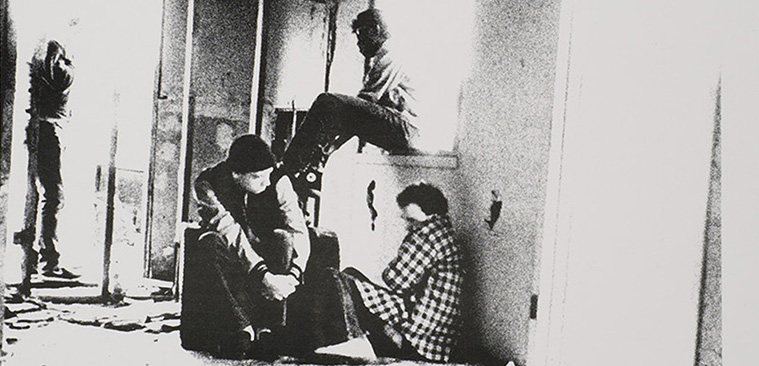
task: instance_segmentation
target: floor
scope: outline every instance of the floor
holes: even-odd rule
[[[0,365],[7,366],[130,365],[181,365],[185,366],[206,365],[260,365],[265,363],[255,360],[226,360],[213,358],[205,353],[185,350],[181,347],[179,335],[179,302],[161,296],[161,288],[152,287],[153,296],[124,297],[117,305],[98,303],[97,287],[72,281],[41,281],[35,277],[31,298],[22,298],[16,295],[12,286],[5,292],[6,318],[3,329],[3,354],[0,360]],[[396,360],[376,359],[366,339],[357,339],[350,342],[320,350],[322,356],[309,360],[298,360],[282,357],[273,364],[371,364],[420,366],[425,363]]]

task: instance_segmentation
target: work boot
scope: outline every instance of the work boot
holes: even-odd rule
[[[267,362],[273,362],[279,357],[278,355],[275,337],[271,330],[267,328],[259,328],[256,332],[256,339],[250,342],[245,352],[246,358],[254,359]]]
[[[318,170],[310,168],[302,172],[295,173],[290,176],[295,191],[298,196],[300,201],[305,202],[310,197],[319,198],[322,186],[322,172]]]

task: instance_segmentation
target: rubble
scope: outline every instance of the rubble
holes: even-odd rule
[[[165,289],[161,288],[157,291],[154,283],[151,290],[156,296],[136,296],[139,298],[123,297],[114,303],[112,298],[105,301],[95,296],[74,296],[71,292],[84,287],[91,288],[90,284],[58,283],[33,283],[33,288],[38,288],[45,291],[41,297],[24,297],[10,290],[6,292],[5,324],[8,328],[21,331],[38,327],[46,326],[55,321],[64,321],[75,325],[100,327],[114,331],[129,332],[142,330],[147,333],[156,334],[173,332],[179,330],[180,304],[176,301],[160,301],[171,297],[167,295]],[[55,291],[51,297],[50,290]]]

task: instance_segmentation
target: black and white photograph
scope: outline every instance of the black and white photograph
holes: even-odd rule
[[[0,306],[0,366],[144,365],[403,365],[534,366],[749,365],[759,338],[757,267],[759,260],[759,133],[759,4],[741,0],[156,0],[0,0]]]

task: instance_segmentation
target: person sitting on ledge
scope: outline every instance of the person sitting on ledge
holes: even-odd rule
[[[363,86],[356,97],[339,94],[323,93],[316,98],[288,146],[282,158],[283,166],[294,179],[296,190],[307,194],[321,189],[318,183],[329,156],[354,136],[392,153],[404,153],[413,148],[419,134],[415,89],[405,67],[392,52],[392,44],[389,31],[380,11],[376,9],[370,9],[358,14],[351,26],[358,39],[357,43],[360,53],[366,58]]]
[[[463,275],[461,251],[454,240],[454,231],[448,215],[448,203],[441,191],[432,185],[421,183],[408,186],[397,197],[397,202],[407,223],[408,232],[398,250],[397,255],[382,272],[383,286],[374,283],[355,268],[347,268],[342,272],[353,297],[360,326],[366,333],[377,356],[416,360],[448,362],[456,349],[462,329],[462,311],[461,306]]]

